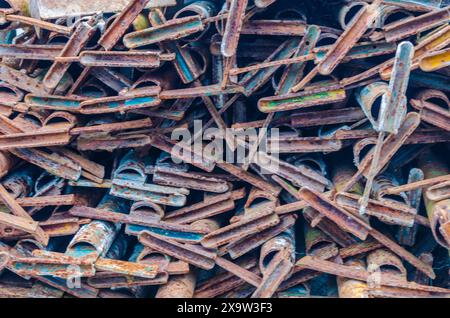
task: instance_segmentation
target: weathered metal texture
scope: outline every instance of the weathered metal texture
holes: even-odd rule
[[[334,222],[327,218],[321,217],[321,214],[317,211],[311,208],[306,208],[303,212],[306,220],[311,224],[314,222],[314,225],[334,240],[338,245],[343,246],[348,246],[357,242],[349,233],[337,226]]]
[[[154,68],[160,67],[161,61],[173,60],[174,55],[164,54],[160,54],[159,52],[151,51],[129,52],[109,52],[87,51],[83,51],[80,55],[79,62],[88,67],[131,67]]]
[[[177,146],[182,149],[174,151],[175,143],[170,139],[163,135],[156,134],[152,136],[152,146],[153,146],[165,152],[169,153],[174,157],[182,161],[190,164],[203,170],[207,172],[211,172],[214,168],[216,164],[215,161],[200,154],[194,153],[195,149],[191,149],[187,144],[183,143],[178,143]],[[184,151],[178,151],[182,150]]]
[[[199,15],[198,16],[187,17],[169,20],[165,23],[151,28],[129,33],[124,36],[123,41],[126,47],[130,49],[133,49],[144,46],[169,40],[177,40],[202,31],[204,27]]]
[[[73,16],[78,16],[91,15],[100,12],[120,12],[126,7],[129,2],[124,0],[114,1],[115,2],[101,0],[94,3],[84,0],[76,0],[69,3],[62,3],[52,0],[30,0],[30,11],[33,16],[44,20],[61,18]],[[177,1],[171,0],[150,0],[152,1],[147,1],[146,8],[151,8],[171,6],[175,5]]]
[[[305,63],[299,63],[287,66],[280,80],[280,82],[277,88],[276,94],[281,95],[289,93],[291,87],[300,80],[306,65]],[[311,53],[317,42],[319,38],[321,32],[319,27],[313,25],[307,28],[305,35],[302,40],[297,50],[294,55],[294,57],[303,56]]]
[[[121,223],[128,224],[126,231],[129,234],[138,235],[143,232],[149,232],[178,241],[187,242],[199,242],[203,237],[206,231],[199,231],[194,229],[190,226],[178,225],[161,221],[157,221],[153,218],[148,218],[135,214],[127,215],[120,213],[112,212],[102,209],[96,209],[85,207],[75,207],[70,210],[71,215],[82,217],[101,220],[116,223]]]
[[[146,266],[158,267],[156,275],[154,278],[148,278],[136,276],[130,276],[134,273],[127,270],[123,273],[117,272],[97,272],[96,276],[88,278],[88,285],[98,288],[110,288],[114,289],[119,288],[135,288],[141,286],[158,285],[167,283],[169,277],[168,273],[169,269],[170,261],[169,257],[163,255],[145,248],[142,244],[137,243],[134,248],[131,256],[129,257],[128,262]],[[189,271],[188,266],[185,271]]]
[[[31,148],[51,146],[63,146],[69,143],[71,138],[68,133],[68,130],[64,128],[60,129],[49,129],[43,128],[36,131],[24,133],[10,134],[0,137],[0,150],[7,150],[21,148]]]
[[[231,85],[223,88],[217,85],[213,85],[209,86],[202,86],[184,89],[168,90],[161,92],[160,97],[162,100],[179,99],[186,99],[205,96],[213,96],[225,94],[232,94],[243,93],[244,89],[240,86],[235,85]]]
[[[337,22],[339,22],[340,26],[345,31],[348,27],[348,25],[357,13],[362,8],[366,5],[366,3],[361,1],[353,1],[343,4],[342,6],[338,11],[336,15]]]
[[[248,21],[242,26],[241,34],[250,35],[260,35],[283,36],[302,36],[306,33],[307,26],[304,21],[288,20],[270,20],[257,19]]]
[[[339,252],[335,242],[319,229],[310,227],[309,225],[304,225],[305,233],[305,252],[309,255],[314,255],[323,258],[329,258],[337,256]]]
[[[406,111],[406,90],[408,86],[410,69],[414,52],[414,46],[409,42],[401,42],[398,47],[392,74],[389,86],[389,92],[383,96],[381,103],[379,129],[381,131],[397,134],[399,127],[403,121]]]
[[[450,142],[447,56],[450,34],[447,3],[440,9],[441,1],[347,1],[337,18],[342,1],[306,1],[301,5],[284,1],[208,1],[136,0],[103,4],[101,10],[89,12],[99,4],[77,0],[62,6],[49,0],[32,0],[32,18],[21,0],[7,0],[1,9],[0,34],[0,173],[6,205],[0,205],[0,281],[0,296],[108,298],[177,297],[263,298],[336,297],[449,297],[444,267],[450,242],[448,166],[443,162]],[[247,163],[231,162],[239,151],[248,152]],[[209,154],[207,150],[225,141],[227,146]],[[245,139],[240,134],[254,128],[256,133]],[[57,12],[62,18],[40,18]],[[199,131],[193,120],[203,121]],[[218,136],[208,128],[218,127]],[[178,133],[190,133],[188,140]],[[406,276],[420,284],[407,282]],[[223,5],[219,14],[215,5]]]
[[[415,223],[411,228],[405,227],[399,227],[397,234],[397,239],[399,243],[403,245],[412,246],[415,244],[418,230],[418,227]],[[407,192],[408,204],[413,208],[419,211],[421,202],[422,193],[422,189],[418,188]],[[424,177],[423,171],[417,168],[414,168],[410,170],[408,177],[408,184],[423,181]]]
[[[132,86],[132,82],[130,81],[128,77],[112,68],[96,67],[94,68],[86,68],[82,71],[90,70],[90,74],[107,86],[116,92],[120,92],[124,90],[128,89]],[[93,97],[98,97],[97,95]],[[73,88],[76,85],[74,84]]]
[[[70,130],[70,135],[86,135],[90,134],[94,135],[97,133],[103,133],[116,132],[124,130],[130,130],[135,129],[146,128],[152,124],[151,119],[141,119],[143,120],[124,121],[124,122],[97,124],[87,125],[83,127],[76,127]]]
[[[313,229],[306,225],[305,226],[305,238],[306,250],[307,254],[313,255],[321,259],[335,259],[339,252],[335,244],[323,233],[319,230]],[[284,291],[288,290],[293,287],[299,284],[303,284],[314,278],[316,278],[322,274],[319,272],[313,271],[303,268],[299,266],[295,266],[293,269],[292,275],[281,284],[279,290]]]
[[[379,133],[377,141],[374,148],[371,164],[366,176],[367,179],[364,192],[360,202],[359,212],[363,216],[367,207],[370,194],[375,176],[381,171],[378,168],[380,157],[385,154],[381,152],[384,145],[385,133],[390,133],[389,137],[397,135],[400,127],[405,122],[404,117],[407,111],[406,106],[406,96],[405,96],[409,81],[409,77],[413,54],[413,45],[409,42],[402,42],[397,49],[396,56],[394,62],[394,66],[388,90],[382,97],[380,109],[378,117],[378,129]]]
[[[76,218],[64,217],[59,218],[58,219],[59,215],[55,215],[48,219],[49,220],[39,222],[39,224],[45,232],[50,238],[62,237],[66,236],[73,235],[78,232],[78,231],[82,225],[88,222],[85,220],[80,220]],[[9,231],[10,228],[5,228],[6,231],[2,231],[2,237],[5,241],[9,241],[21,239],[29,239],[33,237],[32,235],[22,231]]]
[[[145,246],[162,253],[181,260],[200,268],[209,270],[213,268],[215,264],[216,253],[210,249],[206,249],[200,246],[179,243],[177,242],[165,239],[157,235],[144,232],[139,235],[139,242]]]
[[[253,186],[248,194],[247,199],[244,206],[244,213],[252,213],[252,212],[251,208],[256,207],[261,204],[271,203],[275,205],[276,207],[279,203],[279,201],[277,197],[267,192],[257,188],[254,187]]]
[[[116,180],[125,180],[132,181],[140,183],[144,183],[147,178],[146,171],[146,167],[150,162],[150,158],[140,158],[135,150],[129,150],[121,160],[112,177],[114,182]]]
[[[393,201],[407,204],[408,200],[406,194],[402,192],[394,196],[386,194],[386,190],[394,186],[395,185],[399,185],[398,179],[394,173],[389,171],[386,171],[377,176],[374,181],[374,185],[372,189],[373,197],[379,200],[383,200],[384,199]]]
[[[183,206],[186,201],[186,197],[189,193],[188,189],[163,186],[132,181],[122,180],[114,180],[110,193],[116,196],[132,200],[142,201],[146,201],[173,206]]]
[[[345,90],[335,87],[331,87],[328,89],[323,89],[318,92],[305,91],[300,93],[261,98],[258,102],[258,109],[263,112],[268,113],[272,112],[285,111],[321,105],[324,105],[339,102],[345,100],[346,96]]]
[[[157,294],[156,292],[155,298],[192,298],[194,294],[194,291],[196,283],[196,273],[192,272],[184,275],[175,276],[171,277],[167,283],[159,288]]]
[[[252,271],[245,268],[226,259],[221,257],[217,257],[216,260],[216,264],[222,268],[238,277],[244,281],[256,287],[260,285],[261,281],[261,280],[260,276]]]
[[[442,3],[442,0],[391,0],[387,0],[383,2],[389,4],[390,4],[401,7],[407,9],[416,11],[428,11],[435,10],[441,7]]]
[[[1,283],[0,286],[1,291],[0,292],[0,297],[5,298],[62,298],[64,293],[64,292],[56,289],[47,285],[37,282],[32,287],[28,287],[14,286],[9,284],[5,284]]]
[[[374,238],[399,256],[405,259],[430,277],[436,277],[432,269],[432,268],[422,262],[413,255],[404,249],[399,245],[378,231],[372,228],[364,221],[352,214],[340,208],[335,207],[327,198],[311,191],[308,189],[302,189],[299,194],[310,206],[318,210],[322,214],[337,224],[343,229],[357,236],[359,235],[365,238],[370,234]]]
[[[229,186],[226,181],[218,178],[213,177],[209,177],[202,174],[197,174],[190,172],[177,172],[173,173],[170,171],[170,167],[166,168],[162,167],[157,167],[153,176],[153,181],[158,184],[163,185],[174,186],[217,193],[221,193],[225,192],[229,190]]]
[[[359,121],[365,118],[365,114],[360,108],[354,107],[349,108],[337,109],[318,111],[307,111],[300,113],[292,115],[290,120],[293,127],[312,127],[316,126],[338,124],[347,123],[351,123]]]
[[[95,269],[103,271],[108,271],[121,274],[151,279],[156,277],[157,273],[157,266],[153,265],[141,264],[131,262],[121,261],[103,258],[99,258],[95,263]]]
[[[88,259],[94,261],[101,257],[105,256],[114,240],[120,227],[120,225],[108,222],[100,221],[95,220],[83,226],[72,239],[66,250],[66,255],[78,258]],[[126,213],[125,203],[119,199],[118,199],[106,194],[97,206],[98,209],[112,209],[122,213]]]
[[[412,227],[416,221],[415,218],[417,211],[407,205],[402,203],[384,199],[380,200],[376,200],[370,199],[366,208],[365,213],[371,216],[373,216],[388,224]],[[359,210],[359,201],[361,197],[355,194],[343,193],[339,193],[335,199],[337,204],[349,211],[356,212]]]
[[[166,215],[165,219],[169,222],[184,224],[192,223],[198,220],[215,216],[229,211],[235,208],[235,201],[244,197],[245,193],[244,189],[240,189],[232,192],[227,192],[223,194],[210,196],[206,197],[203,201],[172,211]]]
[[[285,136],[281,136],[277,138],[273,137],[268,139],[268,145],[275,147],[278,147],[279,154],[286,153],[322,153],[335,152],[341,150],[343,147],[343,143],[339,140],[332,139],[319,137],[305,137]]]
[[[406,117],[401,127],[400,127],[397,135],[390,134],[384,141],[382,146],[380,152],[382,156],[379,161],[377,167],[377,174],[385,167],[387,163],[403,144],[406,139],[411,135],[418,126],[420,122],[419,114],[410,112]],[[368,175],[368,171],[370,166],[369,163],[372,159],[372,153],[370,153],[362,159],[358,164],[358,171],[359,169],[364,176]]]
[[[54,45],[51,46],[47,45],[18,45],[0,44],[0,56],[3,58],[33,59],[40,60],[52,60],[59,55],[63,47]]]
[[[383,55],[389,54],[395,52],[396,48],[395,44],[384,42],[364,42],[357,44],[351,49],[343,60],[343,62],[349,62],[353,60],[362,59]],[[317,47],[314,51],[316,54],[315,61],[319,62],[323,60],[325,56],[328,51],[329,46],[323,46]]]
[[[433,52],[443,49],[448,45],[450,38],[449,39],[450,31],[450,27],[444,26],[439,28],[434,32],[432,32],[425,37],[415,45],[413,62],[412,69],[417,69],[420,65],[420,61],[427,56]],[[385,80],[389,78],[392,72],[393,60],[390,60],[381,66],[380,71],[380,76]]]
[[[429,150],[419,155],[417,166],[424,172],[425,180],[434,178],[448,174],[448,169],[447,165],[438,158],[435,154]],[[448,246],[441,238],[439,234],[439,229],[435,229],[439,224],[439,216],[435,214],[435,207],[437,203],[428,199],[428,198],[425,194],[423,197],[428,217],[430,221],[432,231],[435,238],[438,243],[444,246]],[[426,187],[423,192],[426,193]]]
[[[252,298],[270,298],[276,291],[281,284],[290,274],[294,266],[293,260],[288,259],[289,252],[284,250],[277,252],[268,265],[263,275],[261,283],[252,295]]]
[[[59,55],[59,57],[68,57],[77,56],[86,44],[95,33],[95,28],[91,26],[88,22],[81,22],[76,29],[63,49]],[[50,68],[47,72],[43,81],[45,87],[50,90],[54,90],[58,85],[62,79],[65,73],[68,69],[70,65],[69,63],[59,62],[55,62]]]
[[[68,256],[72,256],[78,258],[84,258],[96,260],[99,257],[104,255],[107,251],[112,243],[116,234],[116,229],[114,225],[106,222],[96,221],[92,221],[92,222],[82,227],[77,233],[69,244],[66,253]]]
[[[320,271],[339,276],[362,281],[367,281],[370,277],[371,273],[365,270],[356,268],[351,266],[342,265],[310,256],[306,256],[297,262],[297,265],[303,267]],[[379,276],[379,283],[381,286],[385,286],[409,289],[429,292],[434,293],[440,293],[447,294],[449,290],[442,288],[432,286],[420,285],[412,282],[408,282],[394,275],[380,273]]]
[[[432,267],[421,260],[414,255],[380,232],[374,229],[370,229],[370,235],[375,239],[397,255],[398,256],[407,261],[415,267],[420,271],[429,277],[434,279],[436,276]]]
[[[450,182],[446,181],[445,182],[439,183],[428,188],[425,194],[427,198],[433,201],[439,201],[450,198],[449,190],[450,184]]]
[[[154,4],[156,1],[142,0],[134,0],[129,2],[123,9],[119,10],[120,14],[116,17],[110,26],[105,31],[102,36],[99,40],[99,44],[107,51],[111,50],[117,42],[119,42],[121,38],[129,27],[138,16],[141,11],[148,5]]]
[[[0,152],[0,177],[3,177],[8,174],[13,167],[14,167],[17,162],[17,159],[7,152]]]
[[[173,63],[181,79],[185,84],[193,82],[201,76],[201,72],[200,68],[198,64],[193,58],[192,54],[188,49],[180,47],[179,43],[173,42],[168,42],[159,44],[163,49],[175,54],[176,55],[175,59]],[[155,27],[163,24],[166,22],[165,18],[163,14],[160,10],[156,9],[151,11],[149,15],[149,19],[153,27]]]
[[[295,224],[296,218],[291,215],[280,218],[280,223],[275,226],[259,232],[255,234],[240,238],[226,245],[221,251],[229,254],[232,259],[236,259],[249,252],[261,245],[269,239],[276,236],[281,233],[285,231],[291,227]]]
[[[253,234],[277,225],[280,221],[278,216],[274,212],[272,203],[258,207],[254,207],[255,211],[244,216],[237,222],[235,222],[216,231],[211,232],[204,237],[201,242],[202,246],[209,248],[214,248],[228,243],[241,237]]]
[[[337,283],[339,295],[340,298],[368,298],[368,287],[366,282],[358,280],[343,278],[345,277],[337,277]],[[348,259],[344,264],[350,267],[361,270],[365,270],[365,262],[360,259]]]
[[[385,249],[378,249],[373,251],[367,255],[367,267],[369,272],[376,273],[378,272],[383,273],[387,273],[400,276],[406,280],[407,272],[401,260],[396,255]]]
[[[165,211],[164,206],[161,206],[152,202],[139,201],[135,201],[130,208],[130,215],[134,215],[132,214],[139,215],[147,216],[150,218],[154,218],[155,220],[159,220],[165,217]]]
[[[62,25],[55,24],[30,17],[22,16],[20,15],[8,14],[4,16],[4,20],[11,22],[16,22],[30,26],[34,26],[36,30],[39,30],[36,36],[40,37],[39,31],[42,29],[48,30],[58,34],[63,34],[67,35],[71,33],[71,27],[62,26]]]
[[[195,16],[197,15],[204,21],[211,18],[215,16],[218,12],[217,3],[210,1],[205,1],[197,1],[193,2],[182,8],[175,13],[174,18],[190,16]],[[206,24],[203,31],[185,38],[184,41],[193,42],[197,41],[203,38],[207,33],[210,29],[211,25],[210,24]]]
[[[426,189],[425,189],[423,198],[425,203],[427,213],[433,235],[437,243],[447,248],[449,247],[448,234],[448,200],[443,200],[439,202],[430,200],[426,195]],[[448,169],[446,165],[434,156],[435,155],[428,151],[419,156],[418,161],[418,165],[422,170],[426,179],[436,177],[444,174],[448,172]],[[431,163],[434,158],[435,160]]]
[[[0,64],[0,79],[5,82],[21,89],[35,94],[46,94],[46,88],[41,82],[34,78],[30,77],[24,73],[20,71],[14,69],[4,64]]]
[[[299,193],[300,197],[305,201],[313,208],[337,224],[338,226],[359,238],[365,240],[369,233],[367,226],[364,222],[354,217],[348,212],[342,209],[337,207],[327,198],[307,188],[303,188]]]
[[[341,193],[349,178],[353,176],[355,172],[355,169],[353,165],[344,161],[343,157],[339,157],[333,160],[334,165],[332,166],[330,174],[331,174],[331,178],[334,188],[337,193]],[[361,194],[364,190],[362,182],[358,181],[351,188],[347,190],[348,193],[357,194]]]
[[[231,0],[229,3],[228,16],[223,36],[221,47],[221,52],[223,56],[229,58],[235,55],[236,53],[242,27],[243,27],[246,8],[247,8],[248,0],[239,1],[235,0]]]
[[[158,96],[159,94],[160,88],[158,87],[151,91],[147,91],[143,93],[137,94],[133,96],[116,96],[100,98],[96,98],[88,100],[81,102],[80,108],[81,106],[80,112],[83,114],[100,114],[120,112],[126,111],[128,110],[158,106],[161,102]]]
[[[419,271],[416,271],[414,274],[414,281],[418,283],[419,284],[426,285],[430,283],[431,279]],[[428,252],[423,252],[419,257],[420,259],[431,266],[433,265],[434,259],[433,255],[432,254]]]
[[[449,49],[445,49],[429,55],[423,58],[420,63],[420,67],[422,71],[429,72],[435,71],[446,67],[450,65],[450,54]]]
[[[450,127],[448,123],[450,116],[450,111],[445,108],[450,108],[450,102],[448,98],[445,93],[438,90],[428,89],[430,90],[424,90],[418,93],[415,99],[411,99],[410,103],[414,108],[420,111],[421,119],[426,122],[443,129],[450,132]],[[437,100],[442,106],[432,103]]]
[[[18,274],[30,276],[47,276],[64,279],[69,278],[74,275],[79,275],[85,277],[93,276],[95,272],[93,264],[88,261],[83,262],[75,259],[57,255],[57,253],[53,254],[51,252],[47,252],[42,255],[43,257],[18,258],[13,260],[11,265]]]
[[[10,174],[2,180],[2,184],[8,191],[13,198],[26,197],[32,193],[35,182],[34,178],[36,177],[36,170],[31,166],[25,166],[15,170]]]
[[[439,10],[435,10],[428,13],[413,17],[393,23],[383,28],[384,36],[388,42],[392,42],[400,40],[412,35],[428,30],[432,28],[446,23],[450,18],[450,12],[448,7],[445,7]]]
[[[16,222],[14,221],[9,224],[14,227],[14,224],[21,224],[28,223],[29,226],[20,228],[18,229],[24,230],[29,233],[33,234],[37,241],[41,242],[45,247],[49,241],[49,237],[39,225],[32,218],[15,200],[7,191],[3,185],[0,185],[0,197],[4,204],[8,207],[12,214],[20,219]],[[6,212],[5,214],[1,216],[7,216]]]
[[[244,86],[244,93],[247,97],[253,94],[253,93],[264,85],[276,71],[280,66],[273,66],[268,68],[252,71],[243,76],[241,80],[239,81],[239,85]],[[299,44],[299,40],[289,40],[285,42],[266,59],[266,62],[280,60],[291,57],[295,52]]]
[[[318,66],[318,71],[320,74],[327,75],[331,73],[337,65],[344,57],[350,49],[359,39],[365,32],[379,14],[379,6],[381,1],[373,1],[372,5],[365,6],[359,11],[357,15],[352,19],[347,28],[327,54],[322,62]]]
[[[31,108],[37,109],[58,110],[62,110],[70,112],[78,113],[80,110],[82,100],[83,102],[87,98],[75,96],[71,97],[65,97],[53,95],[47,95],[43,96],[31,94],[25,95],[25,103]]]
[[[231,271],[227,271],[230,269],[228,266],[226,271],[220,272],[211,278],[197,285],[195,291],[194,298],[206,298],[222,296],[227,293],[232,291],[236,288],[241,288],[245,286],[251,286],[251,293],[254,289],[253,285],[248,284],[238,276],[235,276]],[[239,267],[249,271],[254,274],[258,274],[257,261],[255,256],[251,255],[250,256],[239,259],[236,263]]]
[[[98,290],[90,287],[83,282],[82,281],[79,287],[75,289],[71,288],[67,285],[67,280],[55,277],[45,276],[32,276],[37,280],[42,283],[53,287],[76,297],[85,298],[94,298],[98,295]],[[30,257],[33,255],[32,252],[36,253],[36,250],[44,250],[43,246],[35,241],[31,240],[19,240],[11,251],[14,256],[21,257]],[[10,267],[9,269],[14,272],[14,268]],[[29,279],[29,276],[25,276],[26,279]]]
[[[305,165],[295,166],[276,158],[270,156],[263,152],[258,152],[256,164],[257,164],[268,172],[273,173],[290,181],[296,186],[303,187],[308,187],[320,191],[330,187],[330,181],[325,178],[319,173]],[[291,152],[296,152],[295,150]]]
[[[382,6],[380,15],[376,25],[380,28],[382,28],[390,23],[394,23],[401,20],[414,16],[414,13],[400,6],[390,5],[389,4]],[[377,35],[373,35],[374,37]],[[429,11],[431,10],[426,10]]]

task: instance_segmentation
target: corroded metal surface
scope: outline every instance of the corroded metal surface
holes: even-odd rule
[[[277,0],[135,0],[105,1],[5,0],[0,5],[0,298],[66,298],[297,298],[320,297],[363,298],[450,298],[448,259],[450,244],[450,97],[450,25],[449,1],[401,0],[309,0],[299,1]]]

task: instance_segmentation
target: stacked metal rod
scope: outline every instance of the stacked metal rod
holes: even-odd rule
[[[184,297],[188,298],[413,297],[450,297],[449,265],[450,237],[450,5],[440,0],[350,1],[302,0],[126,0],[104,1],[2,0],[0,10],[0,297],[161,298]]]

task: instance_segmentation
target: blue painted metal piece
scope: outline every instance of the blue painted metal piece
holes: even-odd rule
[[[109,222],[95,220],[81,227],[72,239],[67,248],[65,255],[77,258],[87,258],[95,260],[99,257],[104,257],[110,248],[114,240],[120,229],[121,224],[116,224]],[[103,198],[97,206],[98,209],[127,213],[126,203],[124,201],[107,194]]]
[[[239,85],[244,87],[244,93],[246,96],[250,96],[257,90],[263,86],[267,82],[280,66],[274,66],[249,72],[245,74],[243,78],[239,81]],[[289,58],[293,55],[297,48],[300,40],[296,39],[291,39],[293,40],[288,40],[283,43],[270,57],[266,59],[266,62],[280,60]]]
[[[25,98],[25,102],[29,107],[37,109],[59,110],[77,113],[80,112],[81,102],[87,99],[83,97],[78,97],[52,96],[53,95],[46,96],[39,96],[32,94],[28,94]]]
[[[281,78],[279,86],[276,93],[277,95],[281,95],[288,94],[291,88],[301,80],[305,66],[306,66],[306,62],[301,62],[287,66],[285,71]],[[308,27],[305,35],[302,40],[294,56],[295,57],[307,55],[311,53],[319,39],[321,32],[319,26],[312,25]]]
[[[16,36],[16,29],[9,31],[4,31],[0,32],[0,44],[12,44],[14,39]]]
[[[117,96],[97,98],[92,99],[82,102],[80,112],[83,114],[96,114],[113,113],[137,109],[158,106],[161,102],[158,96],[160,88],[158,88],[151,92],[146,92],[139,96]]]
[[[128,224],[126,227],[125,232],[130,235],[139,236],[143,232],[148,232],[159,235],[159,236],[179,241],[194,242],[199,242],[204,236],[204,234],[196,233],[184,232],[169,230],[164,229],[155,227],[149,227],[131,224]]]
[[[147,176],[145,173],[146,166],[150,164],[150,159],[149,155],[144,158],[139,158],[135,150],[132,149],[122,158],[118,167],[114,172],[113,181],[117,179],[132,181],[134,182],[143,184],[146,180]]]

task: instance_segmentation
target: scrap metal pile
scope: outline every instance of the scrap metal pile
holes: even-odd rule
[[[130,0],[0,0],[0,297],[132,297],[143,298],[192,297],[264,298],[275,297],[449,297],[450,201],[450,97],[450,5],[442,0],[337,1],[315,0]],[[180,142],[172,136],[189,131],[191,137]],[[224,144],[222,151],[205,152],[218,143]],[[258,132],[247,138],[234,136],[250,131]],[[243,152],[247,161],[231,161]]]

